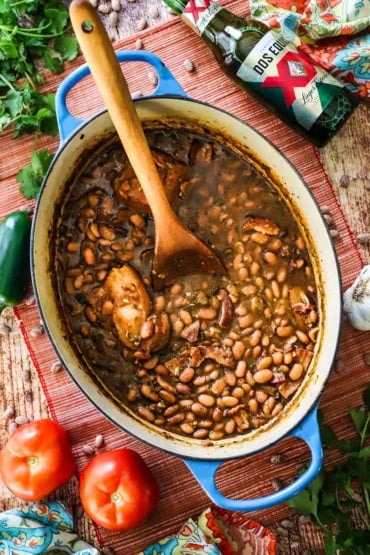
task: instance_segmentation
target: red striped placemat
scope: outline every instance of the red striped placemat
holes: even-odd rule
[[[23,304],[16,309],[22,331],[53,417],[68,430],[80,470],[88,462],[81,450],[82,445],[93,442],[97,433],[103,433],[106,439],[106,450],[128,445],[140,452],[152,469],[161,486],[161,496],[158,509],[146,524],[128,533],[116,534],[98,529],[99,542],[113,546],[118,554],[133,555],[154,541],[175,532],[189,516],[198,514],[211,502],[180,459],[150,447],[130,437],[111,424],[84,396],[66,372],[52,373],[50,367],[57,358],[46,336],[31,337],[30,330],[40,321],[37,307]],[[189,96],[212,104],[242,118],[272,141],[287,157],[303,176],[320,205],[327,205],[339,235],[335,244],[339,259],[344,288],[348,287],[358,274],[363,264],[353,237],[332,187],[322,167],[316,150],[230,82],[221,72],[211,53],[193,33],[178,19],[140,33],[145,49],[156,53],[171,71]],[[246,459],[227,463],[220,473],[219,486],[226,495],[242,498],[260,496],[271,492],[271,478],[278,477],[289,482],[308,450],[296,441],[285,440],[267,452]],[[362,355],[366,349],[366,334],[355,331],[345,321],[339,352],[346,364],[342,373],[333,372],[321,401],[328,422],[334,426],[339,435],[346,436],[352,432],[349,420],[345,417],[348,406],[358,404],[367,376],[367,370]],[[29,137],[13,140],[9,132],[1,142],[2,159],[0,167],[0,217],[26,203],[20,193],[14,176],[20,168],[29,163],[32,141]],[[90,80],[86,79],[73,90],[69,99],[69,105],[74,114],[86,117],[100,110],[102,106],[100,98]],[[125,64],[125,72],[131,91],[149,92],[151,88],[147,75],[151,68],[141,63]],[[275,522],[290,513],[284,506],[277,507],[250,516],[266,524]],[[84,61],[80,59],[72,63],[64,74],[48,76],[45,90],[55,91],[64,76]],[[115,44],[116,49],[134,49],[136,37],[131,37]],[[39,145],[56,151],[58,143],[57,138],[44,137]],[[283,453],[284,464],[279,466],[270,463],[271,453]],[[232,8],[235,13],[246,16],[244,2],[234,1]],[[187,72],[182,63],[186,57],[195,63],[195,71]]]

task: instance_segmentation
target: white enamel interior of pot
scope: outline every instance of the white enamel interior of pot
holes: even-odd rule
[[[56,293],[50,275],[49,242],[53,225],[54,207],[63,193],[66,180],[73,172],[83,151],[113,128],[106,112],[96,116],[79,129],[60,150],[54,161],[41,191],[36,211],[32,236],[32,270],[34,286],[41,314],[50,338],[60,358],[74,380],[91,401],[114,423],[129,433],[154,446],[184,457],[202,459],[224,459],[243,456],[262,450],[287,434],[298,424],[318,400],[330,372],[338,341],[341,322],[341,289],[337,261],[330,237],[319,210],[308,189],[297,172],[275,148],[257,132],[241,121],[220,110],[193,100],[166,97],[136,100],[136,107],[142,120],[189,119],[203,126],[214,128],[246,146],[277,174],[293,203],[299,206],[302,219],[309,230],[306,240],[316,246],[311,250],[320,280],[321,333],[313,360],[296,399],[290,401],[280,415],[259,430],[208,445],[193,439],[171,434],[143,421],[134,413],[116,403],[90,376],[70,345],[59,311]]]

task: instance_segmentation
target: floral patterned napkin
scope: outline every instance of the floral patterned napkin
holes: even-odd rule
[[[370,100],[370,0],[249,0],[251,13],[254,18],[260,20],[272,28],[281,28],[287,32],[294,33],[300,41],[300,50],[305,52],[313,61],[347,83],[351,92],[364,99]]]
[[[208,508],[195,519],[189,518],[176,535],[165,538],[150,546],[138,555],[276,555],[276,539],[273,533],[267,528],[242,514],[224,510],[214,506]]]
[[[207,509],[195,519],[189,518],[176,535],[162,539],[146,549],[138,555],[244,555],[250,554],[267,555],[275,555],[276,540],[271,531],[258,523],[240,514],[213,507]],[[26,508],[10,510],[0,513],[0,555],[46,554],[51,555],[73,554],[78,555],[99,555],[100,552],[78,537],[73,531],[73,520],[70,512],[65,505],[59,502],[32,503]]]
[[[82,540],[73,532],[73,521],[71,513],[64,504],[57,502],[50,502],[46,503],[34,503],[25,508],[8,510],[0,513],[0,555],[19,555],[32,554],[36,555],[46,553],[50,555],[60,555],[64,553],[83,555],[99,555],[99,551]]]

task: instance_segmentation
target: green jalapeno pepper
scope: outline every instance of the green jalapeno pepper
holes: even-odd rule
[[[19,304],[24,298],[30,278],[30,271],[29,254],[30,246],[31,216],[25,211],[16,211],[5,217],[0,223],[0,312],[6,306],[13,306]]]

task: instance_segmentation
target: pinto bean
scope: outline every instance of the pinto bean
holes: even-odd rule
[[[176,386],[176,391],[182,395],[190,395],[191,391],[190,387],[187,385],[183,383],[178,383]]]
[[[236,427],[236,423],[234,419],[230,419],[225,422],[225,424],[224,429],[226,434],[230,435],[234,433]]]
[[[207,438],[209,433],[207,429],[196,429],[193,434],[193,437],[196,439],[202,439]]]
[[[180,425],[180,428],[182,432],[188,435],[189,435],[193,434],[194,430],[194,427],[190,424],[186,422],[182,422]]]
[[[234,387],[236,383],[237,379],[237,378],[234,372],[226,369],[224,377],[226,384],[230,387]]]
[[[173,426],[177,425],[181,423],[185,420],[185,414],[181,412],[179,412],[167,418],[167,421],[168,425]]]
[[[158,394],[154,391],[150,385],[145,383],[141,387],[141,393],[147,398],[155,402],[159,400],[159,398]]]
[[[245,376],[247,368],[247,364],[245,360],[239,360],[236,367],[235,372],[236,377],[238,378],[242,378]]]
[[[163,377],[163,376],[159,374],[157,377],[157,381],[160,387],[164,390],[172,394],[174,394],[176,391],[175,387],[167,381],[167,379]]]
[[[310,343],[310,339],[307,334],[300,330],[296,330],[295,334],[296,332],[297,337],[301,343],[308,344]]]
[[[283,266],[279,268],[277,272],[276,277],[278,283],[283,283],[286,281],[287,275],[287,270],[285,266]]]
[[[138,414],[147,421],[150,422],[154,422],[155,420],[155,415],[148,407],[140,406],[137,409]]]
[[[91,247],[85,247],[83,251],[83,257],[86,263],[87,264],[92,266],[95,265],[96,261],[96,257],[94,249]]]
[[[165,409],[163,415],[167,418],[171,417],[172,416],[178,412],[180,408],[180,404],[173,404]]]
[[[255,394],[255,397],[259,404],[260,403],[264,403],[267,399],[268,398],[268,394],[264,391],[260,390],[257,390]]]
[[[241,360],[245,352],[246,347],[242,341],[235,341],[234,345],[232,347],[232,352],[234,356],[235,360]]]
[[[276,299],[280,298],[281,293],[280,288],[278,281],[274,280],[272,280],[271,285],[271,289],[273,294]]]
[[[275,253],[271,251],[265,252],[263,257],[264,259],[269,265],[274,266],[277,264],[277,257]]]
[[[289,373],[289,378],[295,381],[300,379],[302,375],[304,370],[303,365],[299,363],[294,363]]]
[[[212,420],[208,419],[203,419],[198,421],[198,426],[201,428],[211,429],[213,425],[213,424]]]
[[[260,342],[262,335],[262,334],[261,330],[257,330],[255,331],[254,331],[250,338],[249,342],[251,347],[253,347],[257,346]]]
[[[255,414],[256,413],[258,412],[259,406],[257,399],[253,398],[248,401],[248,405],[250,412]]]
[[[159,392],[159,396],[162,400],[171,405],[175,403],[176,403],[176,395],[165,390],[160,390]],[[176,388],[175,391],[176,393]]]
[[[282,364],[284,356],[282,352],[280,351],[276,351],[272,353],[272,359],[274,364],[278,366],[281,364]]]
[[[195,374],[195,369],[189,366],[188,366],[180,373],[179,378],[180,382],[186,384],[190,382],[193,378]]]
[[[276,402],[276,401],[273,397],[269,397],[265,402],[263,405],[263,412],[265,416],[270,417],[273,409],[274,409]]]
[[[195,402],[191,405],[191,409],[193,413],[199,416],[206,416],[208,411],[207,407],[199,402]]]
[[[225,382],[224,378],[220,378],[215,381],[211,387],[211,390],[214,395],[218,396],[222,393],[226,386],[226,382]]]
[[[237,398],[238,399],[242,399],[244,396],[245,392],[242,387],[235,387],[232,391],[232,396]]]
[[[150,370],[156,367],[158,363],[159,359],[160,358],[156,355],[155,355],[143,363],[143,367],[146,369],[150,369]]]
[[[270,367],[273,361],[272,357],[270,356],[266,356],[259,360],[256,366],[256,369],[259,370],[263,370]]]
[[[203,307],[198,310],[198,316],[200,319],[207,320],[212,320],[216,319],[217,315],[217,310],[212,307]]]
[[[208,394],[200,394],[198,397],[198,401],[203,405],[206,407],[212,407],[215,403],[215,399],[212,395]]]
[[[269,369],[264,369],[258,371],[254,373],[253,377],[255,382],[261,384],[267,383],[267,382],[271,381],[271,380],[273,376],[273,372]]]
[[[239,403],[239,399],[233,396],[229,395],[226,395],[221,398],[222,403],[225,408],[230,408],[235,406]]]
[[[279,326],[276,330],[276,334],[281,338],[286,338],[291,336],[294,332],[294,328],[290,325],[285,325],[287,326]]]

